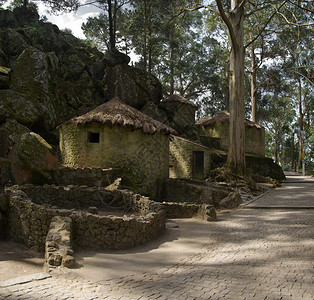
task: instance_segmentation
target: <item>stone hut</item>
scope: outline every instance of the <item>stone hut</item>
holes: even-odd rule
[[[181,137],[171,135],[170,140],[170,146],[169,173],[169,177],[172,178],[198,179],[202,180],[208,177],[211,166],[211,156],[210,149],[204,146],[197,143]]]
[[[60,148],[64,165],[75,168],[93,167],[98,168],[117,168],[120,172],[122,179],[122,184],[131,187],[137,192],[148,195],[157,199],[161,191],[161,183],[169,178],[169,135],[176,132],[173,129],[157,121],[137,110],[127,105],[117,98],[114,99],[97,107],[93,110],[81,116],[72,119],[59,126],[60,138]]]
[[[162,101],[161,104],[162,108],[167,112],[171,126],[181,135],[187,136],[191,135],[193,136],[195,128],[195,113],[198,108],[197,105],[181,96],[182,95],[173,94],[168,98]]]
[[[229,147],[229,123],[230,113],[224,111],[213,117],[207,116],[197,122],[196,125],[197,126],[201,142],[205,145],[211,148],[216,148],[227,151]],[[245,119],[245,152],[249,154],[260,156],[265,156],[265,129],[260,125],[256,123],[249,120]]]

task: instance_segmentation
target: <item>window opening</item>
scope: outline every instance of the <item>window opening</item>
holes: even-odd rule
[[[100,138],[99,140],[99,138],[100,134],[98,133],[92,132],[88,132],[87,135],[87,141],[90,143],[99,143]]]

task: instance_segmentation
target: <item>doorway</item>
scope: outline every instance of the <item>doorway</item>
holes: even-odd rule
[[[192,175],[193,179],[204,179],[204,152],[202,151],[193,151],[192,162]]]

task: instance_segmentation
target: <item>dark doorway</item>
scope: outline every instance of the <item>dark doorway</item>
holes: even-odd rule
[[[192,164],[192,175],[194,179],[204,179],[204,152],[202,151],[193,151]]]

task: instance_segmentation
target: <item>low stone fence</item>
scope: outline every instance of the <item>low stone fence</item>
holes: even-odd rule
[[[25,186],[14,186],[5,189],[5,193],[9,200],[9,205],[6,215],[6,229],[8,238],[25,244],[29,247],[39,251],[44,251],[46,237],[48,233],[52,218],[56,216],[72,218],[72,230],[74,246],[78,247],[100,249],[120,249],[132,247],[142,244],[159,236],[165,230],[165,214],[160,204],[152,201],[148,198],[136,195],[128,191],[119,190],[109,191],[102,188],[87,188],[68,186],[70,187],[23,185]],[[111,208],[129,210],[126,214],[122,216],[92,214],[87,212],[89,206],[96,206],[99,211]]]
[[[110,168],[111,169],[91,168],[76,168],[62,167],[54,170],[50,170],[51,182],[52,184],[61,185],[77,185],[96,186],[100,187],[101,186],[107,186],[114,182],[118,175],[117,174],[118,170]]]
[[[217,186],[213,183],[208,184],[203,181],[197,182],[199,181],[184,179],[169,179],[169,181],[165,184],[163,197],[164,201],[169,202],[185,203],[196,204],[208,204],[212,205],[217,208],[219,208],[219,202],[224,198],[228,196],[232,189],[225,187]]]
[[[216,216],[216,212],[215,208],[211,205],[205,204],[197,204],[185,203],[167,202],[163,202],[161,207],[165,210],[167,219],[168,218],[197,218],[202,219],[208,221],[215,221],[217,220]]]

